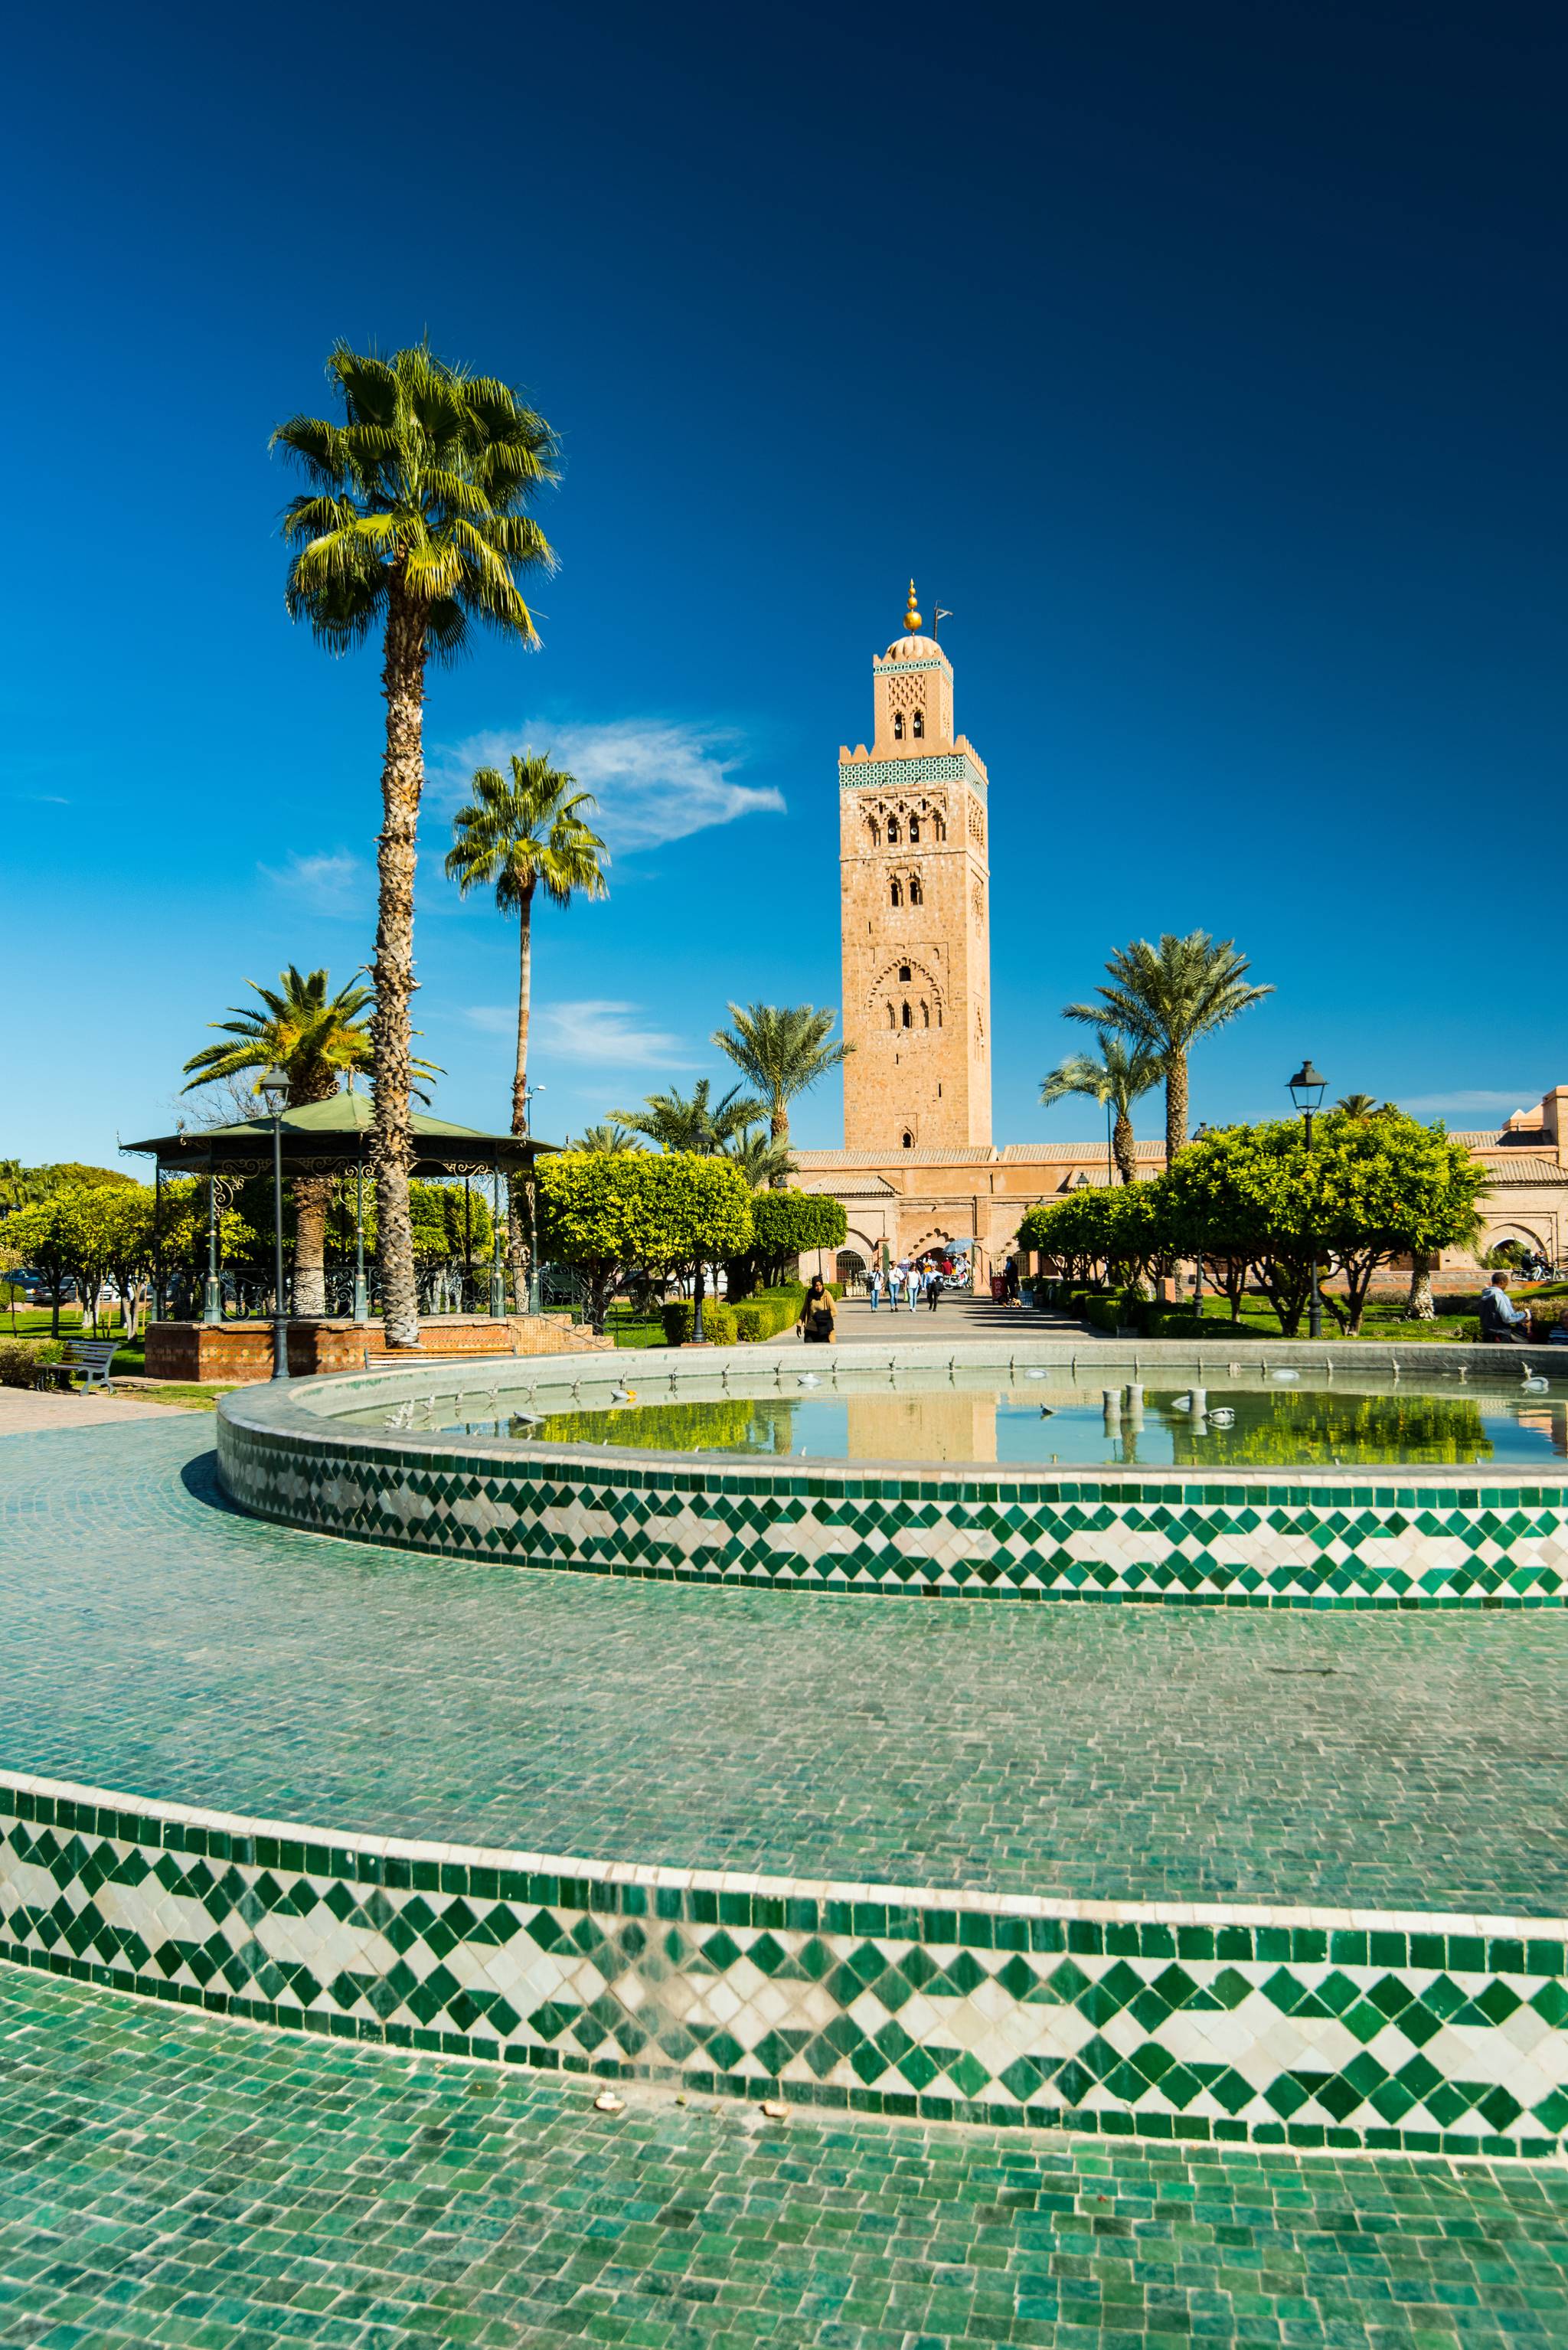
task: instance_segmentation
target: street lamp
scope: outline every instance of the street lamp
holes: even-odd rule
[[[1204,1294],[1204,1269],[1202,1243],[1199,1239],[1195,1253],[1194,1302],[1200,1318]],[[1191,1139],[1196,1144],[1207,1139],[1210,1131],[1207,1122],[1201,1122],[1194,1130]]]
[[[1309,1058],[1303,1058],[1302,1067],[1288,1082],[1293,1105],[1303,1115],[1310,1178],[1310,1165],[1313,1149],[1313,1124],[1314,1113],[1321,1104],[1326,1082],[1314,1069]],[[1311,1285],[1309,1315],[1309,1336],[1314,1341],[1322,1338],[1322,1308],[1319,1284],[1317,1245],[1314,1234],[1312,1241]]]
[[[273,1319],[273,1379],[286,1379],[289,1376],[287,1357],[287,1325],[284,1304],[284,1272],[282,1182],[281,1119],[291,1089],[286,1073],[275,1066],[264,1071],[256,1088],[272,1120],[275,1188],[275,1302]]]
[[[490,1315],[493,1320],[505,1320],[507,1311],[504,1276],[501,1247],[500,1161],[498,1157],[493,1164],[493,1241],[490,1279]]]
[[[204,1295],[203,1322],[209,1326],[221,1325],[223,1319],[222,1285],[219,1270],[218,1223],[215,1181],[212,1153],[209,1151],[207,1168],[208,1197],[208,1263]]]
[[[536,1206],[532,1164],[529,1164],[526,1185],[529,1222],[529,1263],[527,1297],[527,1311],[533,1316],[543,1313],[542,1286],[538,1259]],[[531,1104],[534,1097],[547,1088],[542,1085],[525,1088],[523,1098],[524,1115],[524,1139],[531,1144]]]

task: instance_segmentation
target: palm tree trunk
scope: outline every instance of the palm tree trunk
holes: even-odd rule
[[[326,1315],[325,1253],[327,1218],[333,1187],[331,1176],[320,1175],[296,1179],[293,1186],[296,1211],[296,1234],[294,1254],[294,1315],[302,1318],[322,1317]]]
[[[773,1097],[770,1118],[770,1136],[772,1143],[776,1147],[787,1149],[789,1135],[789,1122],[787,1102],[781,1093]],[[787,1189],[789,1180],[786,1173],[781,1172],[771,1178],[771,1189]]]
[[[1436,1260],[1431,1254],[1414,1253],[1412,1259],[1411,1283],[1405,1311],[1406,1319],[1435,1319],[1435,1305],[1430,1277]]]
[[[1189,1111],[1188,1069],[1185,1053],[1172,1054],[1166,1071],[1166,1163],[1168,1168],[1178,1154],[1186,1145]]]
[[[377,996],[370,1031],[374,1053],[372,1152],[378,1210],[378,1255],[386,1343],[389,1349],[416,1347],[421,1335],[409,1187],[412,1151],[410,1097],[410,1014],[413,978],[413,911],[418,818],[422,783],[423,613],[394,575],[386,624],[383,690],[388,708],[382,778],[383,826],[378,845],[379,916],[373,976]]]
[[[528,882],[521,894],[517,1034],[512,1113],[512,1133],[520,1138],[528,1131],[527,1061],[531,1013],[531,915],[534,883]],[[507,1245],[514,1306],[523,1312],[526,1302],[524,1256],[526,1196],[524,1183],[515,1178],[509,1182]]]
[[[1124,1186],[1135,1182],[1137,1174],[1135,1139],[1133,1126],[1126,1106],[1118,1104],[1116,1111],[1113,1145],[1114,1155]]]

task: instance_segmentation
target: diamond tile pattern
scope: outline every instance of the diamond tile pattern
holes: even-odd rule
[[[536,1456],[517,1468],[422,1447],[364,1449],[319,1438],[238,1426],[219,1416],[222,1475],[234,1498],[261,1515],[340,1536],[604,1574],[922,1596],[1327,1607],[1562,1606],[1568,1596],[1568,1520],[1563,1489],[1343,1484],[1223,1486],[1164,1480],[1137,1485],[1080,1479],[990,1485],[971,1482],[569,1462]]]
[[[149,1806],[98,1804],[33,1784],[0,1795],[0,1956],[120,1989],[329,2033],[529,2064],[877,2110],[1173,2137],[1453,2152],[1555,2153],[1568,2129],[1568,1924],[1542,1923],[1529,1939],[1433,1929],[1170,1922],[1128,1905],[1096,1918],[967,1896],[961,1906],[866,1899],[863,1888],[608,1880],[584,1863],[503,1863],[443,1848],[280,1836]]]

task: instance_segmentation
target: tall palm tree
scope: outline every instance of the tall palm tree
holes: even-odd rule
[[[855,1047],[847,1043],[827,1044],[836,1015],[835,1011],[810,1006],[784,1007],[756,1003],[744,1007],[729,1003],[733,1031],[716,1031],[712,1039],[763,1098],[768,1109],[773,1143],[787,1148],[789,1130],[787,1104],[845,1060]]]
[[[427,664],[455,660],[482,623],[527,648],[537,642],[533,615],[516,580],[523,567],[552,568],[555,556],[526,504],[556,474],[556,442],[549,425],[508,386],[441,361],[423,343],[381,359],[337,343],[328,362],[327,376],[343,400],[343,421],[298,414],[276,429],[272,439],[304,473],[310,486],[286,507],[282,530],[291,551],[285,605],[332,651],[346,651],[380,628],[386,718],[372,1027],[378,1242],[386,1343],[391,1349],[418,1346],[418,1299],[409,1200],[413,905],[418,817],[423,781],[422,717]]]
[[[550,767],[547,754],[510,756],[510,780],[493,767],[479,768],[472,776],[472,798],[453,819],[453,846],[445,858],[445,871],[465,898],[476,887],[493,886],[497,910],[519,917],[518,1009],[511,1128],[516,1137],[528,1132],[527,1056],[530,1028],[532,916],[536,891],[564,910],[577,891],[590,899],[608,895],[602,862],[606,843],[587,824],[584,814],[597,805],[591,793],[573,791],[574,776]],[[514,1294],[522,1301],[524,1221],[519,1183],[509,1183],[508,1235]]]
[[[1200,929],[1185,936],[1163,933],[1157,946],[1140,939],[1113,952],[1106,964],[1110,983],[1096,990],[1102,1002],[1064,1006],[1064,1015],[1105,1032],[1116,1029],[1156,1048],[1166,1087],[1166,1161],[1168,1166],[1186,1143],[1189,1111],[1188,1055],[1193,1045],[1273,992],[1272,985],[1248,983],[1249,961],[1230,940],[1217,941]]]
[[[615,1110],[609,1116],[626,1128],[652,1140],[661,1151],[714,1155],[764,1115],[764,1104],[741,1096],[738,1086],[714,1102],[711,1099],[711,1081],[705,1077],[698,1081],[690,1098],[674,1092],[647,1096],[642,1111]]]
[[[214,1082],[238,1079],[244,1073],[277,1066],[289,1077],[288,1106],[293,1107],[330,1098],[347,1078],[373,1066],[370,1024],[365,1014],[374,1001],[372,990],[357,984],[358,976],[333,994],[325,968],[304,974],[292,965],[280,973],[276,990],[246,982],[260,1000],[259,1006],[231,1007],[233,1019],[207,1024],[233,1040],[203,1048],[183,1064],[187,1093]],[[334,1181],[330,1175],[295,1178],[296,1220],[294,1295],[295,1314],[306,1317],[325,1315],[325,1238]],[[429,1063],[414,1059],[410,1067],[422,1077],[438,1074]]]
[[[1085,1055],[1072,1055],[1041,1082],[1040,1102],[1045,1107],[1069,1096],[1085,1097],[1109,1107],[1114,1117],[1113,1152],[1124,1185],[1136,1181],[1136,1144],[1130,1112],[1133,1104],[1152,1090],[1161,1081],[1162,1066],[1160,1053],[1147,1042],[1127,1039],[1109,1028],[1103,1031],[1100,1059]]]

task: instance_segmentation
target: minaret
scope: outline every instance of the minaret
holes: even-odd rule
[[[874,733],[872,746],[839,751],[844,1035],[856,1048],[845,1064],[846,1149],[884,1151],[991,1144],[987,775],[982,762],[953,727],[953,671],[936,639],[925,636],[911,579],[904,632],[873,665]]]

